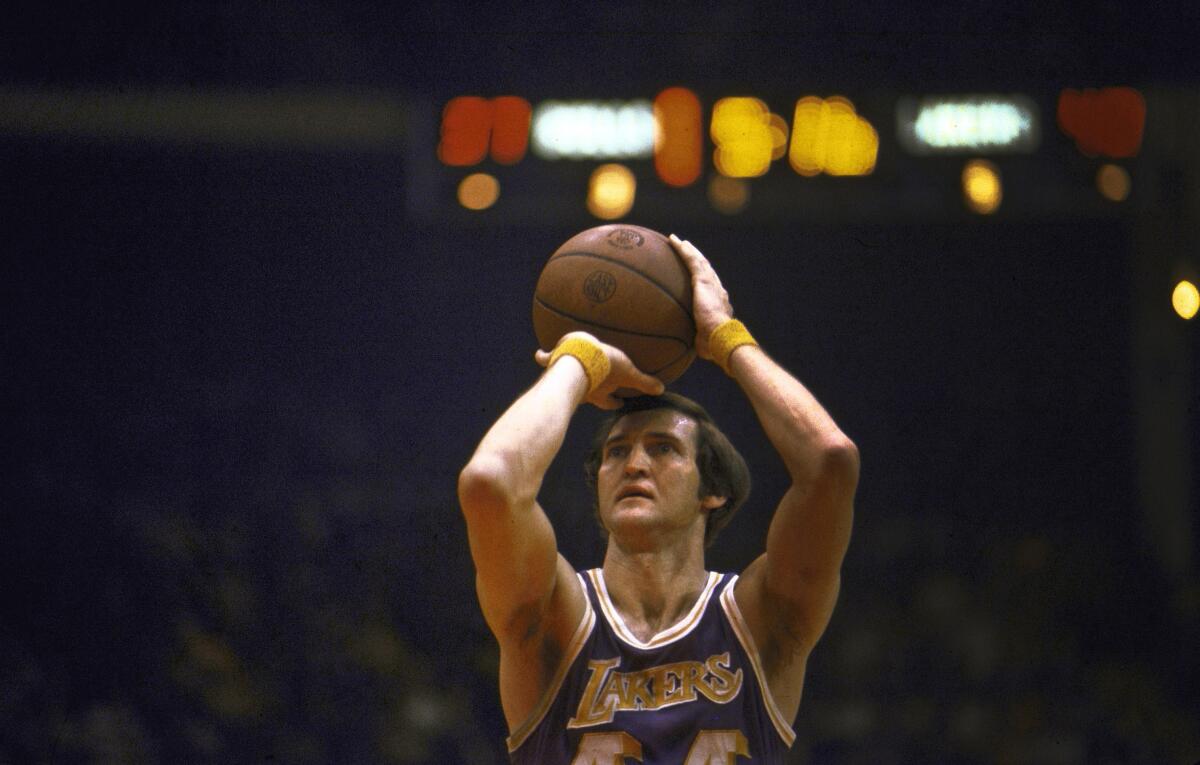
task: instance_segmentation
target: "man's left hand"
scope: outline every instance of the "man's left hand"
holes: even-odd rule
[[[679,239],[676,235],[671,234],[669,240],[692,274],[693,288],[693,313],[697,330],[696,347],[697,354],[700,358],[712,360],[708,345],[709,337],[716,328],[733,317],[733,311],[728,294],[710,263],[697,248],[688,241]]]

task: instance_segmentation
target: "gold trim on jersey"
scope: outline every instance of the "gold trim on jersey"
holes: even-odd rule
[[[538,703],[522,725],[507,738],[507,748],[510,753],[515,752],[534,730],[544,717],[558,693],[572,664],[579,654],[586,640],[593,630],[596,620],[596,614],[587,595],[587,589],[581,575],[577,574],[580,578],[580,586],[583,590],[585,605],[585,612],[581,621],[571,639],[549,686]]]
[[[766,675],[762,667],[759,654],[751,633],[742,615],[734,597],[734,586],[739,578],[735,574],[719,595],[719,600],[738,638],[746,652],[758,681],[762,698],[771,720],[780,736],[789,748],[794,744],[795,733],[776,704],[767,683]]]
[[[656,648],[677,640],[690,632],[699,622],[704,613],[710,598],[721,578],[720,573],[710,571],[702,592],[688,614],[677,623],[658,633],[645,643],[638,639],[627,626],[612,601],[607,590],[602,569],[591,569],[586,572],[593,583],[602,612],[613,630],[622,641],[640,649]]]

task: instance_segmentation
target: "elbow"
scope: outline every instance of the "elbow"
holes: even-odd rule
[[[464,514],[469,517],[474,513],[494,511],[509,506],[510,494],[505,478],[507,472],[501,459],[494,457],[476,455],[462,470],[458,476],[457,491],[460,504]]]
[[[857,485],[860,466],[860,455],[857,445],[843,434],[839,433],[831,438],[822,446],[819,464],[819,475],[825,481],[852,489]]]
[[[857,485],[859,473],[859,453],[856,444],[838,431],[823,438],[816,443],[810,443],[803,455],[798,455],[796,460],[788,464],[793,486],[817,491],[840,493],[848,492],[853,494]]]
[[[477,453],[459,474],[457,489],[461,507],[468,520],[473,514],[506,512],[532,504],[536,496],[538,485],[526,485],[521,476],[519,459],[496,453]]]

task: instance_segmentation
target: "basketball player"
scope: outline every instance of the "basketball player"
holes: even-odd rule
[[[706,571],[703,550],[748,492],[749,477],[743,462],[698,404],[664,393],[662,383],[636,369],[624,353],[586,333],[571,333],[549,354],[537,351],[545,372],[493,425],[460,475],[458,491],[467,526],[480,606],[500,646],[500,695],[509,730],[509,755],[516,765],[781,762],[790,746],[809,655],[828,623],[838,595],[841,563],[849,541],[859,464],[857,450],[807,389],[767,355],[739,323],[714,269],[694,246],[671,235],[671,242],[692,273],[698,356],[718,363],[740,385],[791,476],[791,485],[778,504],[767,534],[765,551],[739,575]],[[606,410],[622,407],[619,389],[647,394],[629,401],[602,430],[590,466],[597,512],[609,539],[602,568],[577,573],[560,554],[551,522],[535,497],[577,407],[586,401]]]

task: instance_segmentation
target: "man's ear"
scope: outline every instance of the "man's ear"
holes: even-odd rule
[[[723,506],[729,501],[727,497],[712,495],[708,495],[701,498],[701,508],[710,512]]]

